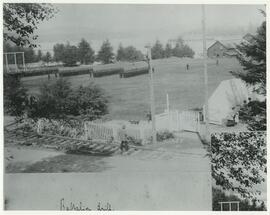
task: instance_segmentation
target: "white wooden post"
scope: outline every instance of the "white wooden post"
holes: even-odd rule
[[[88,140],[88,129],[87,122],[84,122],[84,129],[85,137],[84,135],[85,140]]]
[[[16,52],[14,54],[14,61],[16,69],[16,72],[18,72],[18,67],[17,63]]]
[[[112,127],[113,131],[113,137],[115,141],[118,141],[118,128],[114,127]]]
[[[141,125],[139,128],[140,134],[140,138],[142,141],[143,144],[145,140],[144,129]]]
[[[40,134],[42,133],[42,123],[40,119],[37,121],[37,133]]]
[[[177,131],[179,131],[179,112],[178,109],[176,113],[178,114],[176,114],[177,118]]]
[[[166,102],[167,112],[169,112],[169,96],[170,95],[166,94]]]
[[[6,65],[7,72],[9,72],[8,59],[7,53],[5,53]]]
[[[25,73],[26,69],[25,64],[25,59],[24,52],[22,52],[23,63],[24,71]]]

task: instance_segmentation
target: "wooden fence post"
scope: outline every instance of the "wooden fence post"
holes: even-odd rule
[[[140,137],[141,141],[142,139],[142,144],[144,144],[145,138],[144,134],[144,130],[142,126],[139,127]]]
[[[85,137],[84,135],[85,140],[88,140],[88,131],[87,122],[84,122],[84,129]]]
[[[42,128],[41,121],[40,118],[37,122],[37,133],[40,134],[42,133]]]

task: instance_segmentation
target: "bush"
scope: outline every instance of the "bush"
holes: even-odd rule
[[[124,69],[120,66],[116,64],[105,64],[107,65],[102,65],[94,66],[93,69],[94,77],[101,77],[111,75],[118,74],[122,72],[123,70]]]
[[[86,67],[72,67],[70,68],[64,68],[59,71],[59,76],[62,77],[72,76],[79,75],[89,74],[93,71],[92,70],[89,66],[88,68]]]
[[[74,117],[86,120],[92,120],[97,119],[104,115],[108,112],[108,101],[103,90],[97,86],[92,84],[85,87],[81,86],[77,89],[73,90],[71,88],[71,84],[63,79],[59,79],[53,83],[47,83],[42,86],[40,90],[40,96],[38,97],[37,104],[29,113],[29,117],[34,118],[62,119],[67,120]]]
[[[140,139],[135,139],[135,138],[131,136],[127,136],[127,140],[130,145],[138,146],[142,146],[142,140]]]
[[[27,91],[22,85],[20,79],[20,77],[12,75],[4,74],[4,111],[12,116],[16,116],[16,119],[20,119],[24,114],[24,113],[27,108],[28,102]]]
[[[121,73],[120,74],[120,78],[126,78],[140,75],[144,74],[148,74],[149,72],[149,71],[148,67],[144,67],[140,68],[134,68],[126,70],[125,70]]]
[[[162,141],[175,138],[174,134],[171,132],[167,130],[163,131],[157,132],[157,141],[162,142]]]
[[[27,71],[23,72],[23,75],[24,77],[37,76],[51,74],[59,73],[58,72],[58,68],[56,67],[46,67],[44,68],[37,68],[26,70]]]
[[[70,121],[62,120],[51,120],[43,118],[42,120],[41,118],[42,124],[42,133],[53,135],[64,136],[74,138],[83,139],[84,137],[84,128],[83,123],[77,120],[68,120]],[[36,123],[32,123],[33,129],[33,130],[36,129]]]

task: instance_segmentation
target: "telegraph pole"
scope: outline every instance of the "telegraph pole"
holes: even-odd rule
[[[152,130],[152,138],[154,145],[156,142],[156,131],[155,114],[155,107],[154,90],[153,73],[151,54],[151,47],[152,46],[149,45],[145,46],[147,49],[147,59],[149,71],[150,82],[149,80],[150,88],[150,96],[151,112]]]
[[[207,58],[206,41],[206,35],[205,18],[205,5],[202,5],[202,21],[203,39],[203,55],[204,73],[204,83],[205,99],[205,103],[204,118],[206,129],[205,137],[208,142],[210,140],[209,125],[209,117],[208,100],[208,81],[207,64]]]

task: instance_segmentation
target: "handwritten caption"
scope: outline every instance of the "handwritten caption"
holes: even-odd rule
[[[112,207],[110,203],[107,203],[103,204],[100,202],[99,201],[95,209],[89,207],[85,205],[81,202],[77,203],[72,202],[72,201],[67,203],[63,197],[60,201],[60,210],[63,211],[96,211],[112,211]]]

